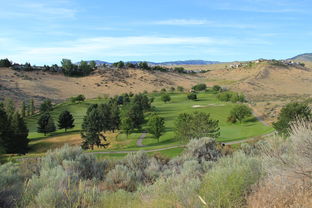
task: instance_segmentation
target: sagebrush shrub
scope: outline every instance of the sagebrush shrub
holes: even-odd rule
[[[0,207],[15,207],[19,202],[21,197],[23,186],[23,179],[21,175],[18,170],[18,165],[10,162],[0,166]]]
[[[252,185],[258,182],[263,173],[262,165],[260,160],[256,158],[247,156],[241,152],[236,152],[233,156],[221,158],[205,176],[201,185],[200,195],[201,195],[208,205],[208,207],[226,208],[227,207],[242,207],[246,202],[245,196],[250,192]]]

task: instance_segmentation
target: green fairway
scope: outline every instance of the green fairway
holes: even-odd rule
[[[243,122],[233,124],[226,121],[231,109],[236,105],[232,103],[220,102],[213,93],[199,93],[197,101],[188,100],[185,93],[170,93],[171,101],[167,103],[161,101],[159,93],[148,94],[155,99],[152,105],[155,107],[155,111],[161,116],[165,118],[165,123],[166,129],[164,134],[160,138],[159,144],[153,136],[149,134],[144,138],[143,143],[144,147],[137,147],[136,142],[142,133],[147,128],[144,124],[142,132],[133,132],[127,137],[122,132],[118,135],[114,146],[107,150],[128,150],[153,149],[181,144],[179,140],[175,138],[174,128],[175,126],[175,120],[180,113],[188,113],[198,111],[210,113],[212,118],[220,121],[219,122],[221,132],[220,136],[217,140],[222,142],[240,140],[269,133],[273,131],[272,127],[266,126],[252,117],[247,119]],[[62,136],[75,133],[78,134],[81,129],[81,126],[83,118],[89,105],[93,103],[103,103],[107,101],[104,99],[92,99],[84,102],[75,104],[67,102],[57,105],[51,113],[54,119],[55,123],[57,123],[58,116],[63,110],[67,110],[71,112],[75,119],[75,128],[71,129],[66,133],[62,130],[58,130],[55,132],[46,136],[36,132],[37,128],[37,121],[40,115],[36,115],[26,119],[27,124],[30,131],[29,136],[31,140],[30,146],[31,144],[40,146],[41,141],[44,145],[44,141],[50,137]],[[147,120],[150,113],[146,113],[146,118]]]

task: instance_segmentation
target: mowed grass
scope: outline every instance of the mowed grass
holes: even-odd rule
[[[152,105],[155,107],[156,113],[165,118],[165,124],[166,128],[164,133],[160,138],[159,143],[153,136],[149,134],[144,138],[143,143],[144,147],[137,147],[136,142],[144,130],[147,131],[147,125],[143,125],[142,131],[134,131],[127,137],[124,133],[120,132],[109,138],[111,144],[108,149],[102,149],[103,151],[124,150],[138,150],[142,149],[147,150],[182,144],[175,136],[175,122],[178,115],[182,113],[189,113],[197,111],[210,113],[212,119],[219,120],[221,135],[217,140],[221,142],[240,140],[269,133],[273,131],[272,127],[266,126],[252,117],[247,119],[241,123],[232,124],[226,121],[231,110],[236,104],[221,102],[217,99],[215,94],[209,93],[199,93],[197,101],[188,100],[185,93],[170,93],[171,101],[165,104],[161,99],[159,93],[148,94],[150,97],[154,97],[154,101]],[[75,128],[68,130],[65,134],[64,130],[59,130],[46,136],[37,132],[37,122],[39,115],[34,116],[26,119],[27,124],[30,131],[29,135],[31,151],[35,153],[44,152],[51,148],[59,147],[66,143],[73,145],[77,145],[81,143],[80,132],[83,119],[89,105],[96,103],[105,103],[106,99],[94,99],[79,103],[72,103],[66,102],[55,106],[51,114],[57,125],[58,116],[62,111],[67,110],[73,114],[75,121]],[[147,120],[150,113],[146,113]],[[170,155],[172,151],[166,151]]]

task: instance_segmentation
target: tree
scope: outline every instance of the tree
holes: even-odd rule
[[[197,94],[195,93],[189,93],[187,96],[188,99],[191,100],[197,100]]]
[[[74,128],[75,125],[72,123],[74,123],[74,119],[72,115],[69,111],[66,110],[62,112],[59,116],[58,121],[58,125],[59,129],[65,129],[65,133],[66,132],[68,128],[69,129]]]
[[[305,103],[294,102],[288,104],[282,108],[280,113],[278,117],[278,121],[274,123],[273,122],[273,126],[277,131],[280,135],[287,136],[289,135],[289,129],[291,122],[295,121],[296,119],[311,120],[312,113],[310,107]]]
[[[122,108],[121,115],[121,129],[127,132],[127,134],[128,134],[130,130],[137,129],[141,130],[141,126],[144,122],[144,114],[141,108],[136,104],[128,104]]]
[[[28,133],[29,131],[26,125],[26,124],[20,114],[16,112],[13,117],[11,125],[12,126],[13,134],[11,138],[7,153],[14,153],[23,154],[27,153],[28,149],[28,142],[29,144]]]
[[[52,103],[50,99],[48,99],[44,100],[44,101],[40,106],[40,112],[42,113],[51,111],[53,108]]]
[[[111,109],[109,104],[100,104],[97,109],[99,116],[99,120],[100,130],[105,132],[106,131],[111,130]]]
[[[165,93],[166,94],[162,94],[161,96],[161,100],[166,103],[170,101],[171,99],[170,95]]]
[[[34,115],[35,110],[34,99],[31,99],[30,102],[29,107],[30,115]]]
[[[10,140],[13,133],[11,129],[11,128],[10,124],[9,119],[3,107],[1,105],[0,107],[0,154],[2,153],[6,153],[8,149],[8,144]]]
[[[85,76],[90,74],[92,70],[91,66],[87,63],[89,62],[83,61],[81,61],[78,68],[79,69],[79,73],[81,73],[81,75]]]
[[[212,88],[213,91],[216,92],[221,92],[222,91],[222,87],[218,85],[214,85]]]
[[[21,116],[24,118],[26,115],[26,105],[25,101],[22,101],[21,108]]]
[[[200,84],[198,84],[192,87],[193,90],[198,91],[203,91],[207,89],[207,85],[202,83]]]
[[[138,105],[143,111],[147,111],[150,110],[151,106],[151,103],[147,95],[143,94],[136,94],[133,99],[133,103]]]
[[[82,149],[87,149],[91,148],[93,151],[95,145],[99,147],[101,146],[105,147],[109,145],[105,136],[101,133],[103,128],[103,125],[101,124],[102,118],[97,105],[92,105],[94,106],[90,106],[85,117],[84,117],[82,125],[82,129],[81,136],[83,140],[82,145]],[[103,144],[102,145],[102,141],[103,140],[107,143]]]
[[[131,118],[130,118],[126,116],[122,116],[121,121],[121,126],[120,126],[122,130],[126,132],[127,137],[127,139],[129,134],[130,130],[134,129],[133,128],[132,126],[132,122]]]
[[[165,122],[164,118],[160,117],[156,115],[152,115],[149,120],[148,123],[148,132],[152,134],[157,138],[158,142],[160,137],[164,131],[165,129]]]
[[[191,114],[185,113],[179,115],[176,121],[176,137],[181,140],[189,140],[194,138],[198,139],[202,137],[206,137],[217,138],[220,134],[219,122],[220,121],[211,119],[209,113],[197,112],[195,112]]]
[[[199,112],[194,112],[192,116],[191,124],[190,125],[193,138],[200,139],[198,138],[206,137],[217,138],[220,134],[219,122],[218,120],[214,120],[210,118],[210,114],[209,113]]]
[[[38,124],[37,131],[39,133],[44,133],[45,136],[48,133],[54,132],[56,129],[53,119],[49,113],[47,112],[43,114],[42,114],[39,119],[37,123]]]
[[[238,121],[242,122],[243,119],[252,115],[252,111],[248,106],[244,105],[238,105],[236,106],[231,110],[230,115],[228,118],[228,121],[232,123],[236,123]]]
[[[91,68],[91,70],[94,70],[96,67],[96,62],[93,60],[89,62],[89,64]]]
[[[111,108],[110,121],[110,127],[113,132],[117,129],[119,129],[120,121],[120,112],[119,107],[117,103],[118,102],[115,102],[111,104]]]
[[[69,75],[70,75],[70,74],[74,67],[74,64],[72,63],[70,59],[62,59],[61,63],[64,74]]]
[[[3,106],[4,104],[4,110],[5,110],[9,120],[11,120],[15,112],[15,104],[11,98],[6,98],[4,101]]]
[[[0,62],[0,67],[8,67],[12,66],[12,62],[10,61],[6,58],[7,59],[1,59]]]
[[[81,94],[75,97],[71,97],[70,99],[72,103],[81,102],[85,101],[85,99],[86,99],[84,95]]]
[[[145,70],[150,70],[150,68],[147,62],[140,62],[138,65],[139,68]]]

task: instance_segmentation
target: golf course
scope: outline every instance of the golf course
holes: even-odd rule
[[[168,93],[172,99],[166,103],[161,100],[161,93],[151,93],[147,96],[154,99],[151,112],[145,112],[145,119],[148,120],[150,113],[156,113],[165,119],[165,130],[159,139],[159,141],[147,132],[147,124],[143,124],[142,130],[131,131],[128,137],[123,131],[105,132],[105,136],[107,137],[110,144],[107,148],[95,148],[93,151],[97,153],[111,151],[111,154],[106,154],[102,157],[111,156],[124,156],[127,151],[149,150],[155,151],[159,148],[161,154],[171,157],[178,155],[183,149],[183,144],[175,135],[175,124],[177,116],[182,113],[189,113],[197,111],[202,112],[209,113],[212,119],[219,120],[220,131],[220,135],[217,141],[222,142],[229,142],[242,140],[259,136],[272,132],[273,128],[262,123],[252,116],[245,119],[241,122],[233,123],[228,122],[227,119],[233,107],[238,104],[227,102],[222,102],[218,100],[216,94],[209,92],[202,92],[197,94],[197,100],[189,100],[186,93],[171,92],[173,93]],[[30,149],[30,154],[35,153],[43,153],[48,150],[63,146],[64,144],[75,145],[80,145],[82,140],[80,134],[81,126],[88,107],[92,104],[98,104],[105,103],[109,100],[106,98],[99,98],[95,99],[88,99],[83,102],[75,103],[68,101],[55,105],[50,114],[56,122],[60,113],[65,110],[69,111],[75,119],[74,123],[75,127],[66,131],[59,129],[52,133],[45,135],[42,133],[37,133],[37,123],[40,113],[27,118],[26,122],[29,129]],[[171,149],[161,150],[161,148],[176,147]],[[113,153],[117,151],[125,151],[125,153]],[[139,146],[138,139],[141,140]]]

